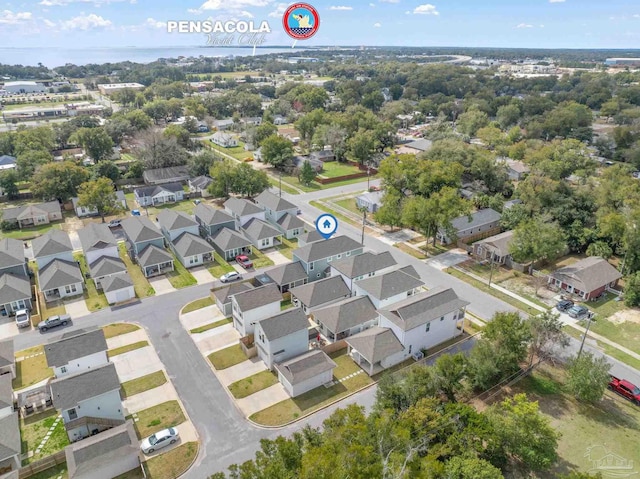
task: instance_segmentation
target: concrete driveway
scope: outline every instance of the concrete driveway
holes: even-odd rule
[[[404,242],[410,240],[419,235],[419,234],[411,230],[407,229],[402,229],[397,231],[384,233],[378,239],[389,245],[392,245],[399,242]]]
[[[178,400],[179,398],[170,380],[163,385],[132,396],[124,400],[123,404],[126,410],[126,416],[171,400]]]
[[[144,376],[163,369],[163,365],[153,347],[148,346],[111,357],[110,361],[115,364],[116,370],[121,383],[140,377]]]
[[[164,276],[160,276],[153,278],[149,278],[149,282],[154,289],[156,295],[160,295],[170,293],[175,291],[175,288],[171,284],[168,279]]]
[[[217,280],[211,274],[205,266],[199,266],[201,267],[194,268],[189,270],[196,280],[198,284],[205,284],[213,282]]]
[[[71,300],[64,300],[64,303],[67,314],[69,314],[73,320],[74,319],[86,316],[90,314],[90,312],[83,297],[81,297]]]
[[[436,256],[428,260],[427,259],[427,264],[442,271],[447,268],[462,263],[466,261],[470,258],[466,251],[462,249],[454,249],[450,251]]]
[[[233,328],[233,323],[227,324],[196,335],[191,335],[198,348],[205,357],[213,352],[214,352],[236,344],[240,338],[240,334]]]
[[[31,330],[31,328],[26,328],[22,329],[17,327],[14,318],[3,317],[0,321],[0,340],[18,335],[21,331],[27,332]]]
[[[233,383],[240,380],[258,373],[267,369],[266,364],[257,356],[253,358],[226,369],[215,372],[218,379],[224,386],[228,386]]]
[[[148,341],[149,339],[144,329],[140,329],[130,333],[118,335],[107,339],[107,343],[108,349],[113,349],[138,342],[143,341]]]
[[[183,444],[190,442],[194,442],[198,441],[198,435],[196,430],[194,426],[191,421],[187,421],[175,427],[177,428],[179,435],[179,440],[175,444],[167,446],[152,453],[148,454],[141,453],[146,461],[150,458],[163,454]]]
[[[265,256],[266,256],[273,261],[275,265],[279,265],[284,264],[290,262],[290,260],[283,255],[278,251],[274,250],[275,251],[265,252]]]
[[[222,320],[224,316],[220,311],[217,306],[213,305],[194,311],[180,315],[180,319],[185,329],[189,331],[192,329]]]

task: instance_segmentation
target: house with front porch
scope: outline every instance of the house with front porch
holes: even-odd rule
[[[340,276],[335,277],[330,277],[290,289],[292,304],[301,307],[308,314],[315,309],[323,307],[342,300],[351,296],[351,292]]]
[[[367,295],[370,299],[376,309],[384,308],[416,294],[421,290],[424,284],[421,280],[401,270],[396,270],[384,274],[373,276],[369,278],[354,282],[353,287],[353,292],[354,296],[358,296]]]
[[[252,245],[252,241],[241,233],[228,228],[222,228],[212,237],[210,239],[216,251],[227,261],[234,259],[237,255],[244,254],[251,255]]]
[[[217,131],[217,132],[213,134],[211,138],[211,142],[221,147],[226,148],[238,147],[238,141],[236,137],[230,134],[221,131]]]
[[[330,276],[336,276],[340,275],[352,291],[354,282],[362,280],[388,271],[398,264],[389,251],[379,253],[367,252],[338,260],[331,263]]]
[[[267,249],[279,244],[279,238],[281,238],[282,234],[279,230],[275,228],[265,221],[256,218],[252,218],[241,228],[247,238],[251,240],[254,246],[259,250]]]
[[[53,369],[56,378],[72,375],[105,365],[109,363],[107,352],[108,348],[104,332],[101,328],[93,327],[78,330],[66,333],[44,345],[44,351],[48,367]]]
[[[331,262],[362,253],[363,251],[363,245],[347,236],[341,235],[326,240],[307,243],[293,251],[292,257],[292,261],[300,261],[303,268],[307,273],[309,282],[317,281],[330,273],[329,268]]]
[[[199,203],[194,210],[195,219],[199,226],[201,237],[208,238],[213,236],[219,231],[224,228],[235,229],[235,218],[224,210],[215,208],[207,204]]]
[[[437,240],[445,245],[450,244],[458,240],[464,240],[468,238],[483,234],[500,227],[501,214],[490,208],[486,208],[477,211],[469,215],[464,215],[451,220],[451,228],[440,228],[437,233]]]
[[[175,203],[184,199],[184,191],[181,183],[167,183],[167,184],[152,186],[142,187],[134,189],[134,198],[137,204],[141,207],[162,205],[168,203]]]
[[[54,221],[58,221],[63,219],[60,204],[57,200],[48,202],[11,208],[6,208],[2,210],[2,221],[16,226],[21,229],[48,224]]]
[[[21,435],[19,425],[19,416],[18,412],[13,412],[13,400],[11,406],[11,411],[0,417],[0,431],[3,431],[0,435],[0,478],[5,479],[18,479],[22,463],[21,457],[22,449]]]
[[[115,237],[107,225],[103,223],[90,223],[78,231],[78,235],[87,264],[92,264],[102,257],[119,258],[118,244]]]
[[[321,334],[327,338],[330,342],[338,341],[354,335],[373,326],[377,325],[379,316],[371,300],[366,296],[358,296],[345,299],[325,307],[314,310],[311,314],[311,318],[318,326]]]
[[[38,288],[42,291],[47,302],[83,294],[84,290],[84,277],[76,261],[69,262],[65,260],[55,259],[38,271]]]
[[[39,270],[43,269],[47,265],[54,260],[57,259],[69,262],[74,262],[73,255],[73,247],[68,234],[61,230],[53,229],[45,234],[32,240],[32,251]]]
[[[480,261],[487,261],[491,263],[504,265],[511,268],[512,260],[510,250],[510,246],[513,241],[514,232],[511,230],[484,239],[476,242],[473,245],[473,254],[476,259]]]
[[[254,289],[251,283],[247,282],[235,282],[237,283],[232,283],[211,291],[211,295],[215,301],[216,305],[225,318],[232,317],[232,296],[239,293]]]
[[[154,245],[159,248],[163,248],[165,243],[165,239],[163,235],[147,217],[139,216],[134,216],[122,220],[121,224],[125,235],[128,241],[127,247],[132,252],[132,256],[138,257],[145,248],[150,245]]]
[[[256,219],[265,220],[265,211],[257,205],[249,200],[231,197],[224,204],[225,211],[235,218],[236,225],[235,229],[239,230],[244,225],[252,219]]]
[[[615,288],[622,277],[621,273],[605,259],[595,256],[593,257],[588,257],[570,265],[561,268],[552,273],[548,277],[548,284],[554,287],[562,290],[579,297],[585,301],[596,298],[611,288]]]
[[[214,247],[199,235],[188,232],[184,232],[171,243],[170,247],[178,259],[185,268],[189,268],[212,262],[214,258]]]
[[[264,273],[278,288],[283,294],[290,290],[292,288],[306,284],[308,280],[306,273],[299,262],[289,262],[277,266],[269,270]]]
[[[302,354],[282,363],[275,364],[275,370],[277,371],[279,381],[291,397],[296,397],[316,388],[333,381],[333,372],[337,365],[328,355],[321,350],[316,349]]]
[[[294,239],[305,233],[305,225],[304,221],[297,216],[292,215],[287,213],[278,220],[276,227],[284,234],[286,239]]]
[[[24,276],[16,276],[10,273],[0,274],[0,315],[5,316],[10,316],[14,315],[16,311],[23,309],[32,310],[32,290],[29,278]]]
[[[255,326],[254,339],[257,349],[258,355],[271,371],[276,364],[282,362],[306,352],[309,348],[309,322],[305,313],[301,308],[293,308],[257,322]]]
[[[404,346],[400,342],[392,330],[386,327],[374,326],[353,336],[347,337],[348,353],[351,358],[371,376],[380,372],[401,362],[406,358]]]
[[[140,253],[137,258],[137,261],[141,268],[145,277],[147,278],[163,274],[174,271],[174,258],[166,249],[159,247],[154,244],[148,244]]]
[[[281,310],[280,307],[282,299],[282,295],[275,285],[270,284],[232,295],[232,315],[234,328],[243,336],[253,334],[256,323],[262,320],[279,314]]]
[[[194,235],[199,235],[199,227],[197,222],[190,216],[183,212],[169,209],[163,209],[157,216],[157,222],[168,243],[173,241],[184,233],[190,233]]]

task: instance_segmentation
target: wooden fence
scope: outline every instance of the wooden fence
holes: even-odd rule
[[[53,467],[66,462],[66,458],[65,451],[63,450],[41,459],[19,469],[19,479],[26,479],[34,475]]]

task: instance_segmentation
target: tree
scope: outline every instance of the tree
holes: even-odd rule
[[[89,209],[96,209],[101,218],[103,223],[105,222],[105,216],[113,214],[120,209],[117,200],[115,189],[112,180],[103,176],[98,179],[83,183],[79,188],[78,195],[78,204]]]
[[[585,252],[589,256],[596,256],[601,257],[605,259],[609,259],[613,255],[613,251],[611,247],[607,243],[603,241],[597,241],[590,244]]]
[[[151,127],[153,123],[152,119],[143,111],[138,109],[129,112],[125,114],[125,118],[129,121],[132,127],[136,132],[140,131],[145,130]]]
[[[116,164],[112,161],[102,161],[97,163],[92,167],[93,179],[96,179],[102,177],[108,178],[114,182],[118,180],[121,175],[120,170]]]
[[[125,137],[133,134],[135,130],[130,121],[121,115],[117,117],[112,117],[104,126],[105,132],[109,135],[112,140],[114,144],[119,144]]]
[[[487,114],[477,109],[471,109],[460,115],[457,121],[457,128],[462,133],[469,136],[474,136],[479,129],[488,125],[489,121]]]
[[[114,143],[111,138],[103,128],[81,128],[71,136],[70,140],[82,145],[86,152],[93,160],[97,162],[108,159],[112,156]]]
[[[505,105],[498,108],[496,116],[499,124],[502,129],[506,130],[510,127],[517,124],[518,120],[520,119],[521,113],[520,108],[516,104],[512,103],[511,104]]]
[[[235,166],[232,184],[232,190],[234,193],[249,197],[254,197],[270,187],[269,179],[265,171],[255,169],[247,163],[241,163]]]
[[[189,148],[191,143],[189,131],[185,127],[175,124],[171,124],[164,129],[163,135],[167,138],[174,138],[181,147],[185,148]]]
[[[448,479],[504,479],[502,472],[486,460],[470,456],[457,456],[450,459],[445,466],[445,477]]]
[[[183,165],[187,162],[188,154],[186,150],[179,145],[174,137],[167,138],[161,133],[157,131],[151,131],[150,130],[137,135],[141,145],[138,150],[138,156],[144,165],[145,169],[163,168],[167,167]]]
[[[590,403],[594,403],[602,399],[605,390],[610,380],[610,376],[609,372],[611,367],[605,356],[596,357],[591,353],[587,352],[583,352],[579,357],[574,357],[570,359],[567,371],[568,374],[566,384],[568,390],[579,400]]]
[[[205,150],[201,152],[190,156],[187,162],[187,166],[189,171],[189,174],[193,177],[208,175],[211,168],[218,157],[213,151]]]
[[[569,338],[563,330],[563,324],[559,319],[558,315],[550,311],[544,313],[531,317],[528,322],[530,329],[529,356],[530,358],[529,363],[530,367],[536,357],[540,360],[544,360],[550,357],[554,347],[566,348],[569,343]]]
[[[465,357],[463,353],[457,353],[455,354],[444,354],[438,357],[435,362],[433,368],[433,372],[434,382],[439,390],[446,396],[449,401],[456,402],[456,392],[461,390],[461,382],[465,375]]]
[[[626,277],[625,282],[624,297],[625,305],[629,307],[634,307],[640,305],[640,272],[636,272]],[[0,182],[0,187],[2,184]]]
[[[521,223],[514,231],[513,239],[509,249],[512,256],[515,261],[521,263],[531,262],[530,271],[532,270],[534,264],[539,261],[547,261],[552,260],[562,255],[566,248],[566,245],[563,232],[557,224],[547,222],[538,217]]]
[[[359,130],[347,141],[348,149],[352,158],[359,163],[363,164],[370,159],[374,146],[374,139],[372,131]]]
[[[260,146],[265,139],[273,135],[277,134],[277,127],[273,124],[269,122],[264,122],[255,128],[253,139],[253,144]]]
[[[299,181],[304,185],[308,187],[317,175],[316,171],[312,166],[309,161],[305,161],[300,169],[298,177]]]
[[[493,317],[483,331],[482,340],[488,342],[492,345],[494,353],[494,359],[505,374],[510,373],[518,369],[519,365],[527,356],[527,349],[531,336],[531,330],[528,322],[521,317],[517,312],[498,312]]]
[[[35,171],[39,166],[44,165],[52,161],[53,157],[49,151],[37,150],[27,150],[18,154],[16,160],[18,177],[25,182],[31,179]]]
[[[383,225],[389,226],[393,230],[394,228],[402,225],[402,197],[397,191],[390,189],[386,189],[382,199],[382,204],[374,214],[375,221]]]
[[[215,198],[227,198],[230,194],[232,190],[232,185],[234,177],[234,164],[229,159],[224,159],[221,161],[217,161],[210,167],[209,174],[214,181],[208,186],[208,192]]]
[[[271,135],[262,141],[261,147],[261,151],[264,162],[278,168],[282,168],[290,162],[293,156],[293,144],[286,138],[276,135]]]
[[[40,167],[33,176],[32,185],[31,189],[35,197],[41,198],[45,200],[52,200],[57,199],[62,202],[69,201],[71,197],[77,196],[79,186],[88,180],[90,175],[88,170],[70,161],[49,163]]]
[[[16,183],[17,183],[19,179],[16,170],[5,170],[0,172],[0,189],[3,195],[5,195],[11,200],[17,198],[19,193],[19,189]]]

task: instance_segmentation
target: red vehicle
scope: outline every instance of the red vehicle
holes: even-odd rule
[[[611,376],[611,380],[607,388],[632,401],[637,405],[640,405],[640,389],[629,381],[617,378],[618,377]]]
[[[253,267],[253,264],[249,257],[245,255],[237,255],[235,259],[237,263],[241,265],[244,269],[248,269]]]

